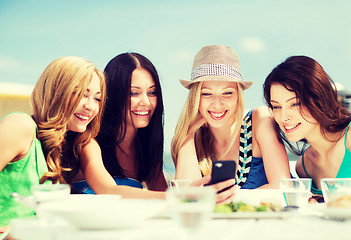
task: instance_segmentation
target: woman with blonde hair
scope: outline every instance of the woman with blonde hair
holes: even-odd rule
[[[30,195],[30,187],[49,180],[53,183],[69,183],[80,168],[79,157],[82,148],[91,138],[96,136],[99,130],[99,125],[105,97],[105,77],[103,72],[95,67],[95,65],[82,58],[76,57],[62,57],[51,62],[41,75],[32,93],[33,116],[22,113],[10,113],[0,120],[0,177],[0,226],[7,225],[12,218],[34,214],[33,210],[24,207],[17,203],[10,197],[10,193],[15,192],[25,196]]]
[[[171,148],[172,156],[176,166],[176,178],[183,179],[198,179],[211,173],[212,163],[218,160],[232,160],[236,162],[236,184],[243,188],[279,188],[279,179],[290,178],[288,157],[283,144],[278,140],[273,127],[273,120],[267,107],[259,107],[249,111],[243,121],[244,107],[244,100],[243,91],[251,86],[252,82],[244,81],[241,76],[239,59],[235,51],[224,45],[211,45],[202,48],[195,57],[190,81],[180,80],[182,85],[190,90],[185,104],[177,125]],[[217,202],[230,202],[234,192],[234,186],[217,195]],[[218,191],[234,184],[233,179],[215,185]]]

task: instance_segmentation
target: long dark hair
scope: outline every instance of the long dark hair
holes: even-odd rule
[[[337,91],[334,83],[318,62],[311,58],[306,56],[293,56],[288,58],[283,62],[274,68],[271,73],[267,77],[263,86],[264,90],[264,97],[267,105],[272,108],[270,91],[273,84],[279,84],[283,86],[289,91],[294,92],[301,105],[307,108],[313,118],[317,120],[320,125],[322,136],[327,139],[326,133],[336,133],[345,129],[351,120],[351,113],[347,111],[348,110],[339,103],[337,96]],[[288,147],[297,154],[301,154],[304,148],[304,147],[300,150],[289,143],[284,134],[279,128],[277,123],[275,127],[280,137],[285,143],[288,143]],[[304,138],[301,142],[307,142]]]
[[[155,83],[157,99],[157,105],[149,124],[144,128],[138,129],[134,142],[136,146],[135,167],[138,181],[148,181],[151,177],[161,173],[163,165],[164,131],[163,127],[164,109],[160,82],[158,74],[153,64],[147,58],[140,54],[131,52],[133,53],[124,53],[117,56],[110,61],[105,68],[107,87],[107,94],[106,107],[104,111],[100,133],[98,135],[97,140],[101,148],[104,165],[108,171],[113,176],[126,177],[125,171],[118,163],[116,151],[116,147],[120,147],[121,142],[125,139],[127,122],[126,116],[130,113],[129,105],[130,99],[132,72],[138,67],[146,69],[151,75]]]

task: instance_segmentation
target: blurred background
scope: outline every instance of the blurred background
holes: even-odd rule
[[[29,96],[33,87],[41,73],[50,62],[59,57],[74,55],[84,57],[96,64],[102,70],[110,59],[123,52],[132,51],[143,54],[153,62],[160,74],[165,107],[165,155],[166,171],[172,174],[174,170],[169,155],[171,141],[177,121],[188,91],[179,84],[179,78],[189,79],[194,56],[203,46],[211,44],[225,44],[237,51],[241,61],[242,74],[245,80],[255,81],[254,85],[245,92],[245,108],[252,108],[263,104],[262,85],[266,77],[275,66],[291,55],[307,55],[317,60],[338,85],[338,89],[342,92],[341,100],[349,104],[351,86],[349,69],[351,65],[351,1],[347,0],[297,0],[291,1],[269,0],[218,0],[214,1],[204,0],[199,1],[180,0],[174,1],[154,0],[144,1],[140,0],[132,1],[107,0],[103,1],[81,0],[72,1],[68,0],[53,1],[43,0],[0,0],[0,116],[16,109],[30,113]]]

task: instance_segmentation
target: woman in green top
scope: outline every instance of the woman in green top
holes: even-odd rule
[[[104,73],[96,68],[93,64],[82,58],[76,57],[62,57],[50,63],[40,77],[32,93],[32,99],[33,113],[32,117],[23,113],[14,113],[7,115],[0,120],[0,226],[8,225],[11,219],[34,214],[32,210],[24,207],[17,203],[10,197],[10,193],[15,192],[25,196],[30,195],[30,187],[49,180],[54,183],[67,183],[79,171],[79,155],[82,148],[91,138],[96,136],[99,130],[101,115],[105,97],[105,78]]]
[[[351,113],[338,102],[336,89],[335,85],[319,63],[310,57],[302,56],[294,56],[287,59],[276,67],[267,77],[264,84],[264,94],[267,104],[271,107],[276,124],[276,128],[280,135],[295,153],[301,155],[296,165],[296,171],[299,177],[308,178],[312,178],[312,193],[322,195],[320,182],[321,178],[351,178],[351,132],[349,128],[351,120]],[[303,142],[302,148],[293,147],[287,140],[291,142]]]

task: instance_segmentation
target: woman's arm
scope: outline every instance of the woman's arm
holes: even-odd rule
[[[195,123],[191,126],[185,139],[178,153],[177,163],[176,168],[176,179],[190,179],[194,180],[194,183],[200,181],[208,183],[211,178],[208,176],[202,177],[200,169],[196,152],[195,143],[194,136],[195,138],[195,133],[200,127],[206,123],[205,119],[199,114]],[[220,182],[209,186],[215,188],[217,192],[221,192],[216,195],[216,203],[222,203],[224,204],[232,202],[236,189],[235,182],[234,178],[226,181]],[[222,192],[219,191],[228,188],[228,189]]]
[[[274,120],[268,108],[266,107],[259,107],[254,110],[252,118],[253,124],[253,133],[263,159],[264,167],[268,182],[269,183],[260,187],[261,188],[279,188],[280,179],[285,178],[290,178],[290,173],[289,162],[286,150],[283,144],[279,142],[276,133],[274,129]]]
[[[176,160],[176,174],[175,179],[190,179],[194,180],[202,177],[200,169],[196,152],[194,136],[196,131],[207,121],[203,118],[199,113],[197,119],[193,125],[189,128],[188,133],[178,153],[178,156]]]
[[[98,143],[93,139],[86,144],[82,150],[80,157],[81,161],[81,169],[89,185],[95,193],[100,194],[116,194],[120,195],[124,198],[134,198],[151,199],[149,198],[165,199],[165,193],[163,192],[150,191],[131,187],[127,186],[120,186],[116,184],[114,180],[105,168],[103,164],[100,146],[99,147]]]
[[[13,113],[3,118],[0,122],[0,172],[9,163],[22,159],[26,155],[29,150],[34,137],[35,131],[35,124],[28,114],[21,113]]]
[[[346,146],[349,151],[351,151],[351,128],[350,126],[346,135]]]

